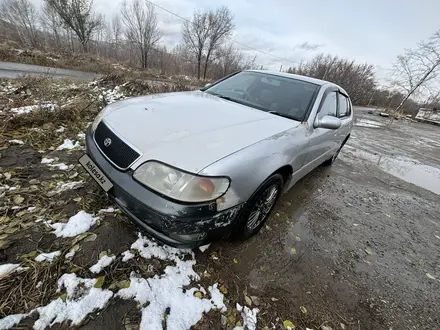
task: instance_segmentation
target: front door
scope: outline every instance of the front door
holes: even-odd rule
[[[337,142],[338,141],[339,129],[313,128],[310,137],[310,145],[308,154],[306,160],[306,164],[315,167],[331,157],[333,151],[338,147]],[[338,100],[338,93],[336,90],[332,90],[326,94],[318,112],[316,117],[321,118],[326,115],[337,116]]]

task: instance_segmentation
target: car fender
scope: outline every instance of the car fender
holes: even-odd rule
[[[224,175],[231,178],[231,184],[228,190],[217,202],[218,209],[221,210],[229,208],[245,202],[249,199],[259,186],[272,174],[284,166],[291,166],[293,172],[298,171],[303,165],[307,154],[308,144],[308,131],[304,125],[300,124],[294,128],[284,131],[251,145],[225,157],[211,164],[203,169],[199,174],[210,176],[220,176]]]

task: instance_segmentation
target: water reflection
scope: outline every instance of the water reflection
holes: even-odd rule
[[[410,159],[399,159],[381,158],[378,165],[385,171],[403,180],[414,184],[440,195],[440,169],[438,168],[422,164]]]

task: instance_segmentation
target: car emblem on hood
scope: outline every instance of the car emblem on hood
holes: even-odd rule
[[[106,138],[104,141],[104,145],[105,147],[109,147],[111,145],[112,141],[110,138]]]

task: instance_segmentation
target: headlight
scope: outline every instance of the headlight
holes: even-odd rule
[[[225,193],[229,187],[230,181],[227,177],[204,177],[184,172],[157,162],[152,161],[143,164],[133,173],[133,178],[150,188],[164,195],[176,200],[187,202],[201,202],[213,200],[219,197]]]

